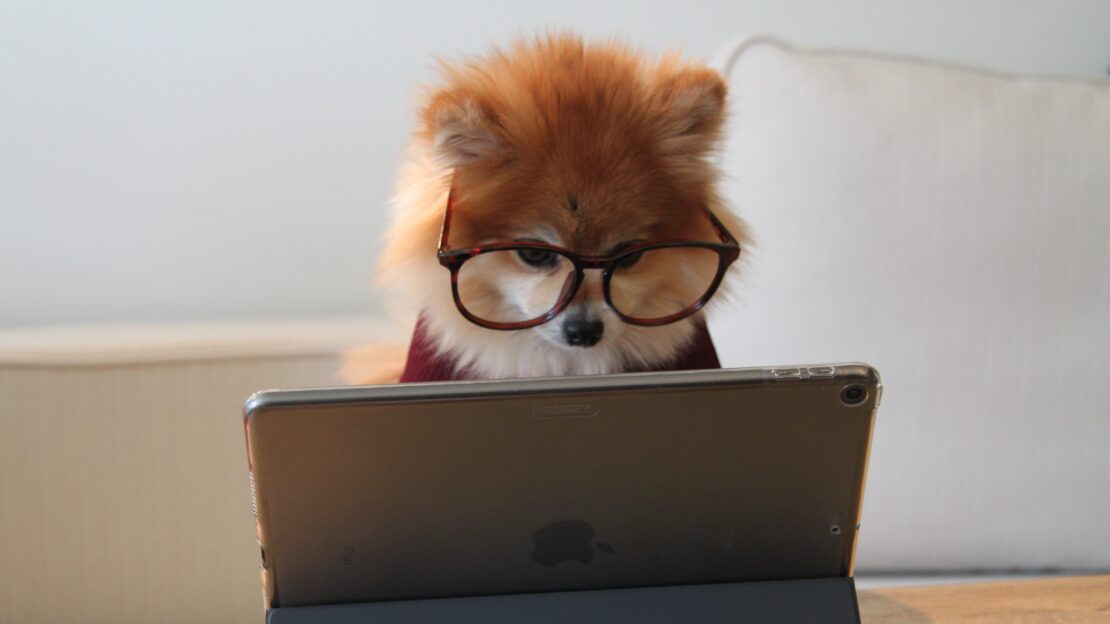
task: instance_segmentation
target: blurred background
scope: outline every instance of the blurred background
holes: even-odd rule
[[[434,80],[433,59],[473,53],[548,28],[623,39],[653,53],[676,48],[713,64],[729,79],[732,120],[721,157],[726,195],[756,234],[733,300],[717,307],[710,326],[726,366],[863,360],[878,366],[887,386],[875,436],[858,553],[860,578],[875,583],[918,583],[1001,576],[1096,572],[1110,570],[1110,385],[1110,251],[1110,3],[1103,1],[777,0],[606,2],[29,2],[0,2],[0,566],[0,622],[239,621],[262,617],[239,409],[258,388],[334,385],[344,351],[358,345],[406,342],[411,327],[391,316],[370,283],[420,84]]]
[[[432,56],[456,57],[543,28],[568,28],[599,37],[617,36],[654,52],[677,48],[709,61],[742,35],[772,33],[799,44],[901,53],[1015,72],[1105,77],[1110,60],[1110,10],[1102,0],[1055,2],[976,1],[707,1],[624,3],[571,0],[556,2],[331,2],[321,5],[292,2],[96,3],[6,1],[0,8],[0,71],[5,91],[0,103],[0,205],[4,219],[0,234],[0,325],[19,325],[371,314],[381,310],[369,286],[370,268],[378,251],[394,174],[410,129],[417,85],[433,79]]]

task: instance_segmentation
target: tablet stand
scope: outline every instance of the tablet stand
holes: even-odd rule
[[[745,624],[783,623],[798,624],[856,624],[860,622],[853,578],[848,577],[678,586],[418,600],[322,606],[277,608],[267,611],[266,624],[387,624],[418,622],[427,624],[509,622],[548,624],[589,622],[602,624],[628,622],[643,624],[687,622]]]

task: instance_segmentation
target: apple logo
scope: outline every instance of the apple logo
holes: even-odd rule
[[[552,567],[563,561],[572,560],[588,565],[594,558],[594,541],[595,531],[592,525],[584,521],[571,519],[552,523],[542,527],[533,533],[532,539],[534,546],[532,559],[543,566]],[[608,554],[614,554],[614,549],[608,543],[596,542],[597,551]]]

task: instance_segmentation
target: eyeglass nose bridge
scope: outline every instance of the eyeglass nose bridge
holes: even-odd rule
[[[606,304],[611,306],[608,294],[609,283],[611,275],[612,261],[606,258],[588,257],[578,257],[573,259],[574,271],[570,272],[565,280],[558,299],[559,302],[551,316],[556,316],[564,310],[578,297],[586,280],[586,270],[602,270],[601,283],[601,295]]]
[[[601,270],[607,274],[612,263],[611,258],[598,257],[594,256],[578,256],[573,259],[577,270]]]
[[[563,283],[563,289],[559,291],[557,308],[560,313],[578,296],[578,292],[582,290],[582,285],[586,283],[586,271],[602,271],[602,293],[608,288],[609,276],[609,264],[603,260],[585,259],[576,259],[573,271],[566,274],[566,279]]]

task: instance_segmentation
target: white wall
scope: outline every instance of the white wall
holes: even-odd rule
[[[902,1],[702,0],[602,3],[578,0],[526,4],[485,0],[458,2],[182,2],[169,6],[139,3],[5,1],[0,14],[0,325],[348,314],[372,311],[376,308],[368,283],[395,168],[409,128],[411,96],[417,83],[430,78],[430,55],[480,51],[488,44],[543,27],[570,27],[597,35],[615,34],[653,50],[677,46],[706,59],[739,33],[771,32],[799,42],[909,53],[1015,71],[1103,76],[1110,61],[1110,3],[1103,0],[1041,1]]]

